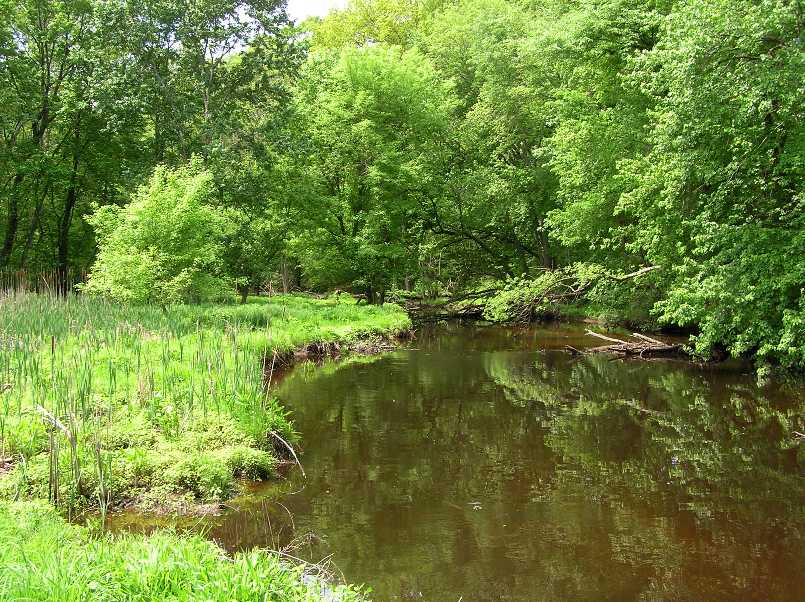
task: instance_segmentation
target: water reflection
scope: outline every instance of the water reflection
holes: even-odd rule
[[[284,483],[262,489],[207,525],[211,535],[231,548],[283,545],[296,536],[316,534],[296,552],[314,561],[331,554],[348,580],[370,584],[377,600],[749,600],[800,600],[805,581],[805,445],[798,447],[793,431],[805,431],[801,386],[758,386],[735,365],[704,369],[677,362],[622,362],[601,356],[573,358],[559,350],[565,345],[584,346],[581,330],[565,328],[540,329],[450,328],[421,334],[410,350],[323,367],[301,367],[281,384],[277,393],[290,407],[303,440],[307,482],[294,470]]]

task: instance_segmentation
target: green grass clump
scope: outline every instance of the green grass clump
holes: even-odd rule
[[[86,528],[68,524],[51,507],[41,503],[0,503],[0,599],[57,602],[87,601],[107,602],[171,600],[176,601],[265,602],[270,601],[305,602],[330,601],[353,602],[364,599],[359,591],[352,587],[327,585],[305,566],[292,566],[273,554],[257,550],[228,557],[213,543],[198,536],[179,536],[169,532],[159,532],[147,537],[135,535],[93,537]]]
[[[304,296],[253,298],[243,305],[184,305],[165,308],[121,305],[86,296],[55,297],[30,294],[0,294],[0,498],[47,498],[70,511],[88,507],[106,508],[134,501],[179,500],[184,508],[187,502],[212,502],[232,495],[238,478],[266,479],[275,467],[273,432],[290,441],[295,437],[289,418],[277,400],[267,395],[264,368],[279,353],[285,353],[312,343],[348,343],[358,338],[408,329],[408,317],[396,306],[373,307],[357,306],[351,298],[316,299]]]

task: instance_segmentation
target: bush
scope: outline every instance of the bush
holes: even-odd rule
[[[156,169],[147,185],[140,188],[127,207],[102,206],[89,219],[99,239],[99,252],[86,284],[81,287],[85,292],[127,302],[140,303],[152,302],[163,305],[185,301],[196,302],[233,297],[233,283],[226,273],[223,258],[225,237],[230,225],[224,213],[208,204],[214,191],[212,175],[200,167],[200,163],[193,161],[187,166],[172,170],[161,166]]]

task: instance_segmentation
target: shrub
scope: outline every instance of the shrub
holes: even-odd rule
[[[276,466],[276,460],[269,452],[243,446],[220,450],[224,463],[235,476],[257,481],[264,480],[270,477],[273,473]]]
[[[99,207],[89,220],[99,238],[99,252],[86,284],[81,287],[85,292],[128,302],[141,303],[152,302],[163,305],[185,301],[197,302],[231,297],[233,293],[232,281],[226,274],[223,258],[224,247],[223,243],[229,224],[224,213],[208,204],[213,192],[213,179],[210,173],[201,168],[200,163],[193,161],[187,166],[172,170],[164,167],[157,167],[148,184],[139,189],[130,204],[123,208],[108,206]]]

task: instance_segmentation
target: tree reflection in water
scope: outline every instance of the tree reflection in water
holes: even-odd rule
[[[596,355],[574,359],[558,349],[585,344],[577,328],[521,329],[449,327],[421,334],[410,350],[316,367],[300,367],[281,384],[277,392],[289,406],[302,436],[307,482],[294,470],[281,486],[271,485],[239,501],[238,509],[211,520],[205,528],[230,548],[280,544],[309,531],[318,535],[297,552],[314,561],[330,554],[349,581],[371,584],[377,600],[647,600],[798,600],[805,589],[805,447],[799,449],[792,431],[805,432],[802,386],[759,386],[737,366],[697,367],[678,362],[622,362]]]

